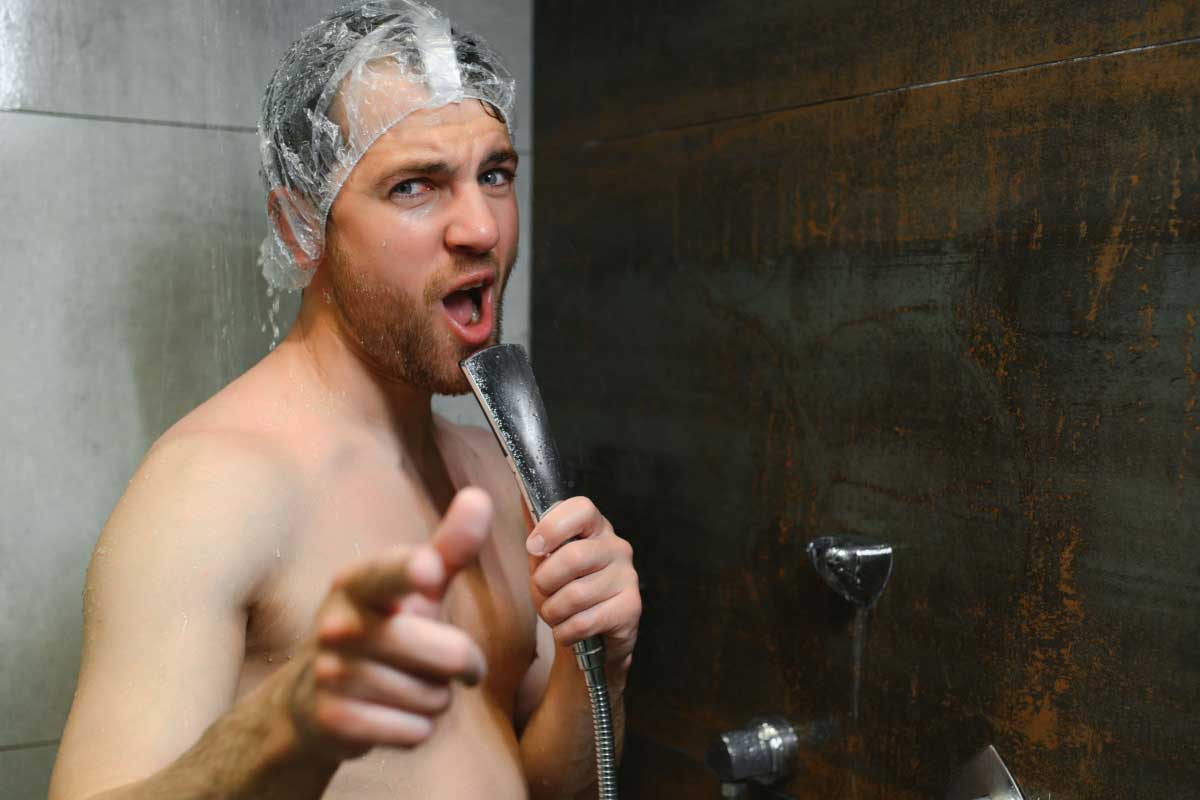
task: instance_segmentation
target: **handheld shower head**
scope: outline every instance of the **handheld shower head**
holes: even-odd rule
[[[463,361],[461,366],[473,391],[506,455],[535,521],[539,521],[554,504],[568,497],[561,461],[550,431],[545,410],[538,386],[524,349],[514,344],[503,344],[481,350]]]
[[[569,497],[557,448],[551,435],[542,399],[525,351],[519,345],[501,344],[479,351],[460,364],[516,476],[524,498],[535,521],[539,521],[558,502]],[[604,636],[596,635],[575,643],[572,648],[579,666],[584,673],[593,713],[599,800],[617,800],[615,745],[605,669]]]

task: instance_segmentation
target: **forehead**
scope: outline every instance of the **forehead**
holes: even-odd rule
[[[473,99],[435,108],[416,111],[390,129],[369,148],[363,159],[389,157],[397,155],[412,156],[416,154],[427,154],[446,161],[469,160],[497,150],[512,148],[506,126],[489,113],[482,102]]]
[[[422,81],[412,79],[394,59],[386,58],[364,64],[345,77],[330,110],[330,115],[341,128],[343,138],[353,152],[369,146],[363,158],[377,150],[416,149],[444,151],[460,149],[487,139],[486,147],[511,146],[506,125],[495,117],[481,101],[469,98],[441,104]]]

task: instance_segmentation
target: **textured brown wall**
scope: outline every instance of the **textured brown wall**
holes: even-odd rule
[[[537,4],[533,352],[553,424],[582,484],[636,546],[647,608],[629,698],[630,744],[624,768],[627,797],[716,797],[716,785],[700,762],[712,736],[761,712],[782,712],[798,724],[832,721],[836,735],[805,746],[800,777],[779,791],[790,798],[939,798],[955,771],[979,748],[994,742],[1031,794],[1048,798],[1200,798],[1200,342],[1200,8],[1196,2],[879,2],[555,0]],[[861,721],[850,720],[850,613],[808,566],[803,546],[816,535],[848,533],[882,537],[898,547],[892,583],[876,609],[866,647]]]

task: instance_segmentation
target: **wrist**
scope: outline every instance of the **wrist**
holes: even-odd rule
[[[580,667],[571,645],[556,645],[556,654],[550,677],[550,685],[566,683],[585,692],[586,684],[583,671]],[[630,656],[624,656],[614,659],[607,659],[605,665],[605,676],[611,699],[615,701],[623,695],[629,671]]]
[[[305,724],[305,715],[296,702],[304,683],[312,679],[305,659],[299,659],[279,670],[266,682],[264,696],[264,715],[267,721],[263,731],[263,751],[271,768],[287,771],[300,767],[307,771],[333,773],[344,757],[333,752],[326,742]]]

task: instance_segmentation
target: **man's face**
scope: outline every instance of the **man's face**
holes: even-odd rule
[[[502,291],[516,258],[518,219],[514,182],[517,158],[504,124],[489,114],[480,102],[472,100],[413,113],[377,140],[356,165],[330,210],[324,268],[329,282],[326,299],[335,303],[339,326],[370,366],[388,377],[441,394],[462,394],[469,388],[457,362],[472,353],[499,340]]]

